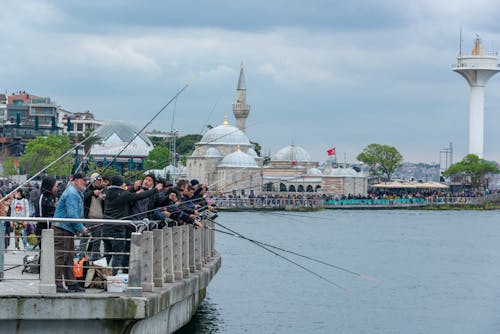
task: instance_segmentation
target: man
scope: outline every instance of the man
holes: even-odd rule
[[[90,183],[83,194],[84,208],[84,217],[87,219],[103,219],[104,204],[103,203],[104,198],[102,182],[102,177],[97,173],[93,173],[90,178]],[[90,228],[92,225],[92,238],[86,237],[81,238],[81,246],[79,251],[84,252],[87,250],[89,251],[89,260],[93,261],[100,258],[100,248],[102,233],[102,226],[90,223],[85,227]]]
[[[104,218],[109,219],[121,219],[129,216],[129,206],[136,201],[152,196],[162,189],[161,183],[157,187],[147,191],[133,193],[129,191],[125,190],[125,184],[122,177],[118,175],[115,175],[110,178],[111,184],[107,189],[104,210]],[[104,240],[105,245],[105,249],[109,252],[121,253],[126,252],[123,240],[125,236],[125,226],[113,224],[111,225],[105,225],[103,229],[103,237],[109,237],[118,238],[122,240]],[[127,267],[129,258],[120,254],[112,255],[106,254],[108,264],[112,259],[113,275],[117,275],[118,267]]]
[[[57,222],[53,223],[54,231],[55,270],[56,292],[85,292],[85,289],[81,287],[75,280],[73,269],[74,236],[78,234],[86,234],[87,230],[82,223],[66,222]],[[82,194],[86,187],[86,182],[82,174],[77,173],[73,175],[71,183],[62,194],[59,200],[55,211],[54,218],[72,218],[79,219],[83,218],[84,212]],[[68,289],[67,291],[63,286],[63,277]]]

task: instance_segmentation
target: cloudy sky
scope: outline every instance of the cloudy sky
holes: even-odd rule
[[[408,162],[439,162],[439,151],[453,142],[456,160],[461,159],[468,151],[468,121],[469,89],[464,79],[450,70],[459,51],[459,32],[462,25],[463,49],[469,53],[476,32],[481,36],[486,50],[500,48],[500,6],[493,0],[457,1],[433,0],[297,1],[293,0],[213,1],[120,1],[116,0],[56,1],[3,0],[1,13],[0,91],[12,92],[21,89],[40,96],[49,96],[65,108],[73,112],[91,110],[101,120],[121,119],[144,125],[186,82],[191,84],[177,101],[174,127],[184,134],[203,132],[206,124],[220,125],[226,112],[232,121],[231,105],[234,100],[240,64],[244,62],[248,102],[252,106],[246,134],[272,153],[292,142],[307,149],[315,160],[324,161],[327,148],[335,146],[340,159],[355,160],[356,155],[369,143],[378,143],[396,146]],[[490,80],[486,91],[485,132],[485,158],[500,161],[500,74]],[[167,108],[152,128],[170,130],[173,108]]]

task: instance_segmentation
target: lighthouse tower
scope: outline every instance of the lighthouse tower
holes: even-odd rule
[[[489,79],[495,74],[500,71],[497,61],[496,54],[484,55],[482,44],[480,37],[477,34],[471,54],[472,55],[464,55],[460,54],[457,59],[457,66],[452,69],[463,76],[470,86],[470,100],[469,123],[469,153],[483,158],[484,132],[484,89]]]
[[[245,133],[246,127],[246,121],[248,117],[250,110],[250,106],[246,102],[246,86],[244,72],[243,68],[243,64],[241,64],[240,72],[237,89],[236,101],[233,105],[233,113],[235,117],[236,121],[236,125],[238,129]]]

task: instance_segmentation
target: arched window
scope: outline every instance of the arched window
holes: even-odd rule
[[[289,192],[296,192],[296,189],[294,185],[290,185],[289,190]]]
[[[308,185],[306,191],[309,192],[313,192],[313,187],[310,185]]]
[[[287,190],[285,184],[281,183],[280,184],[280,192],[286,192]]]
[[[304,186],[303,185],[299,185],[297,189],[298,192],[304,192]]]
[[[321,186],[319,185],[318,184],[315,188],[315,192],[317,192],[320,188],[321,190]]]

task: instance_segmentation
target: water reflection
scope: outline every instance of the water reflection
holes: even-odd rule
[[[208,295],[201,304],[198,309],[196,313],[188,324],[174,334],[200,334],[221,333],[223,326],[223,321],[220,313],[216,305],[217,304],[212,303]]]

